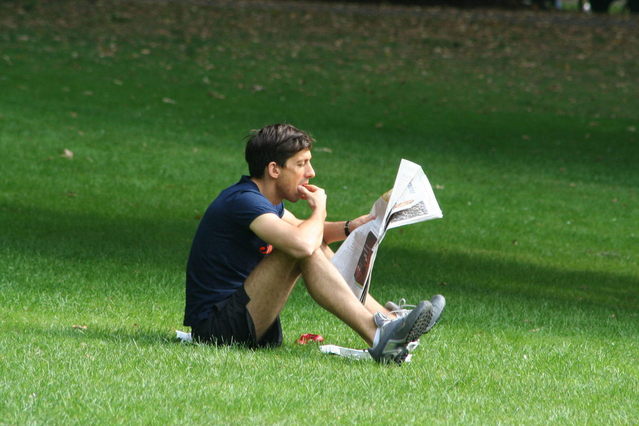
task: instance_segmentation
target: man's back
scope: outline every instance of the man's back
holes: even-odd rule
[[[250,230],[249,225],[256,217],[266,213],[273,213],[281,217],[284,211],[283,204],[274,206],[260,193],[258,188],[247,176],[243,176],[239,182],[221,192],[208,208],[199,225],[193,241],[187,266],[186,281],[186,300],[184,325],[193,325],[208,315],[214,304],[227,298],[241,286],[248,275],[269,251],[268,245]]]

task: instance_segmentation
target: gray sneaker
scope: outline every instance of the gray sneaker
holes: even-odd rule
[[[442,314],[446,304],[444,296],[438,294],[432,297],[430,301],[432,308],[432,316],[425,333],[431,330],[436,325]],[[406,308],[413,308],[416,306],[414,305],[407,304],[405,299],[401,298],[397,304],[389,300],[384,306],[399,318],[408,315],[412,310]],[[376,324],[378,321],[376,318]]]
[[[392,361],[399,364],[403,363],[406,359],[409,353],[409,345],[413,342],[417,341],[421,335],[425,333],[432,316],[432,307],[430,302],[426,301],[422,301],[406,315],[386,322],[378,328],[373,346],[368,350],[372,358],[379,363],[388,363]]]

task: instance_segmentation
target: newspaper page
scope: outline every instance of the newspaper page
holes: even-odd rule
[[[364,303],[370,284],[373,266],[379,245],[383,239],[387,230],[401,226],[443,217],[441,210],[435,197],[429,181],[422,169],[418,164],[402,159],[399,168],[392,190],[381,196],[373,205],[370,212],[376,219],[354,230],[342,244],[333,258],[333,263],[345,279],[356,296]]]

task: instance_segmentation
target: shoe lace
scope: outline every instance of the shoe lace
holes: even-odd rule
[[[395,305],[399,307],[396,309],[391,310],[390,312],[394,314],[398,317],[400,317],[408,314],[410,310],[415,308],[417,306],[415,305],[406,303],[406,299],[401,297]]]
[[[416,305],[407,303],[405,298],[400,298],[397,304],[398,305],[400,309],[404,309],[409,308],[413,309],[417,306]]]

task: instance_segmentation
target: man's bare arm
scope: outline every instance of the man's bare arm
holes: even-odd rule
[[[308,219],[302,221],[296,218],[289,212],[285,210],[284,217],[280,218],[274,214],[270,213],[259,216],[250,224],[250,228],[255,234],[268,243],[294,257],[299,258],[307,257],[320,247],[323,241],[324,223],[326,215],[326,197],[324,191],[312,185],[299,188],[302,198],[306,200],[313,211]]]
[[[336,222],[325,222],[324,227],[324,242],[328,244],[335,242],[344,240],[346,237],[345,227],[346,221],[340,221]],[[352,232],[359,227],[375,219],[375,216],[368,215],[364,215],[349,221],[348,230],[349,228],[349,233]]]

